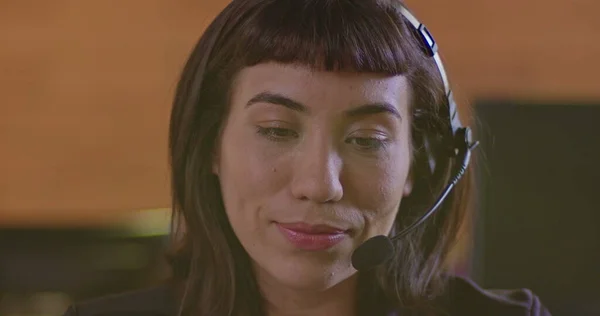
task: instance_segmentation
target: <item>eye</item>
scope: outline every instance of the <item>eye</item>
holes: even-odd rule
[[[296,138],[299,136],[294,130],[286,128],[276,127],[269,127],[257,126],[257,133],[262,136],[274,141],[284,141]]]
[[[384,149],[388,145],[389,141],[388,139],[381,137],[351,137],[345,142],[350,144],[355,145],[359,150],[367,152],[372,152]]]

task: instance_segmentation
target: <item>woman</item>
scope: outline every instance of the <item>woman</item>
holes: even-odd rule
[[[392,236],[415,223],[434,203],[452,177],[452,161],[447,142],[452,132],[445,86],[434,61],[426,52],[400,10],[401,4],[393,0],[234,0],[210,25],[191,54],[178,86],[171,117],[170,140],[174,219],[173,281],[159,288],[105,298],[71,308],[67,315],[486,315],[549,315],[536,297],[527,291],[486,292],[469,281],[444,274],[444,264],[468,209],[470,181],[469,170],[443,202],[437,212],[393,242],[393,253],[358,272],[352,255],[358,247],[377,235]],[[376,250],[363,261],[378,255]]]

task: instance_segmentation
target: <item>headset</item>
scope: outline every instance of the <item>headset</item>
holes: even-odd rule
[[[473,142],[471,128],[463,126],[458,114],[458,110],[452,92],[438,49],[437,43],[427,28],[408,10],[404,4],[400,3],[398,10],[408,23],[413,35],[415,35],[426,56],[434,60],[442,80],[448,105],[448,117],[450,121],[450,133],[449,145],[451,150],[446,151],[453,161],[451,173],[451,178],[434,203],[432,207],[415,221],[392,237],[380,235],[370,238],[356,249],[352,255],[352,266],[358,270],[366,270],[382,264],[393,256],[395,249],[393,242],[405,236],[432,216],[439,208],[464,174],[470,162],[471,151],[477,147],[480,142]],[[431,163],[431,169],[436,167]]]

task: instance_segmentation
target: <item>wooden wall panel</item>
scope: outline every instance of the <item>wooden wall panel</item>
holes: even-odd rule
[[[166,144],[169,108],[178,73],[190,48],[218,8],[191,1],[131,0],[41,1],[0,1],[0,70],[0,103],[2,107],[0,118],[0,164],[3,175],[0,179],[0,223],[13,222],[92,222],[111,219],[118,211],[169,206],[169,197]]]
[[[0,223],[92,223],[113,218],[120,211],[169,206],[166,142],[169,108],[177,75],[190,49],[206,25],[227,2],[220,0],[91,0],[81,1],[1,0],[0,5],[0,181]],[[462,101],[484,96],[495,96],[552,99],[600,99],[600,59],[600,19],[595,18],[600,9],[600,2],[592,0],[551,1],[435,0],[406,0],[410,6],[436,36],[452,79]]]
[[[550,0],[507,1],[487,0],[405,0],[428,26],[439,42],[450,73],[456,86],[468,98],[483,96],[517,97],[531,99],[596,100],[600,98],[600,59],[600,41],[600,19],[596,16],[600,9],[600,2],[593,0],[572,0],[568,1]]]

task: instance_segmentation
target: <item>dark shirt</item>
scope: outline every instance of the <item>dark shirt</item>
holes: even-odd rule
[[[537,296],[527,289],[513,290],[484,290],[468,279],[456,277],[450,279],[449,288],[441,298],[445,312],[443,316],[552,316],[542,304]],[[70,307],[64,316],[176,316],[177,311],[171,291],[167,285],[153,288],[105,297],[74,305]],[[396,315],[401,316],[401,311]]]

